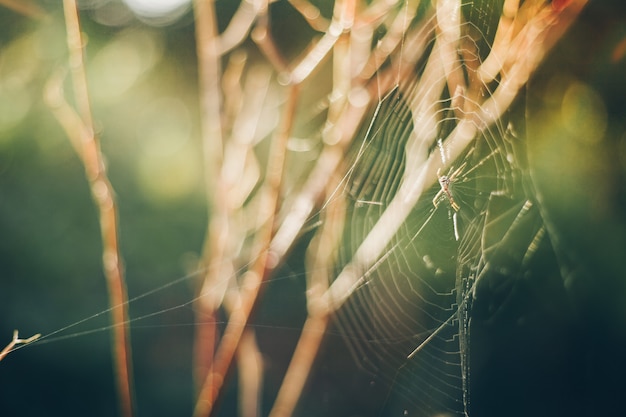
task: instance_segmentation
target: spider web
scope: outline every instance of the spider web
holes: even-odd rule
[[[460,125],[462,109],[446,84],[445,74],[431,80],[436,97],[423,112],[434,116],[420,125],[414,103],[426,93],[419,77],[425,77],[428,64],[425,60],[416,80],[396,88],[379,102],[368,127],[359,134],[352,148],[339,198],[347,199],[347,218],[337,259],[334,285],[342,290],[331,293],[331,303],[337,307],[336,325],[357,364],[366,372],[389,383],[392,388],[386,407],[393,409],[396,396],[406,415],[466,415],[470,413],[471,318],[475,303],[486,303],[491,318],[499,308],[498,301],[480,298],[482,281],[490,288],[496,275],[500,280],[514,280],[527,270],[537,250],[546,243],[545,229],[527,176],[522,114],[514,111],[518,103],[495,122],[476,135],[458,157],[451,158],[446,138]],[[466,53],[463,71],[471,78],[472,59],[482,63],[493,35],[489,30],[501,10],[491,2],[473,2],[464,9],[465,22],[461,25],[464,42],[473,43],[478,54]],[[407,199],[405,190],[413,187],[415,165],[425,165],[435,157],[446,170],[438,170],[439,183],[427,184],[422,194],[408,210],[397,209]],[[352,275],[350,286],[342,283],[343,275]],[[498,87],[496,80],[486,94]],[[402,219],[394,229],[394,219]]]
[[[333,315],[335,330],[329,334],[340,334],[355,363],[375,380],[383,380],[389,386],[383,409],[367,410],[378,415],[394,415],[396,409],[404,410],[404,414],[426,416],[471,414],[473,318],[492,320],[498,315],[513,285],[535,266],[537,254],[552,253],[532,185],[528,179],[524,133],[523,97],[511,107],[496,108],[487,100],[497,93],[504,75],[495,75],[477,94],[454,87],[471,82],[479,66],[488,60],[502,10],[502,1],[477,0],[464,3],[458,16],[460,35],[448,45],[449,27],[443,22],[455,21],[454,8],[462,3],[457,1],[420,2],[400,1],[394,7],[415,12],[405,14],[414,21],[407,32],[427,41],[417,61],[404,64],[411,76],[398,76],[397,85],[378,100],[362,131],[355,136],[344,165],[342,182],[325,202],[319,219],[337,202],[345,203],[345,225],[340,234],[331,275],[335,277],[323,300]],[[400,58],[388,54],[379,69],[393,67],[395,61],[402,61],[414,45],[407,35]],[[136,321],[189,306],[193,300],[132,319]],[[253,254],[246,248],[240,251],[247,264],[237,265],[233,278],[244,270]],[[373,43],[392,30],[381,23]],[[295,274],[286,277],[273,276],[273,285],[300,277]],[[468,122],[469,109],[478,116]],[[458,144],[468,130],[465,145]],[[258,331],[264,326],[252,323]]]

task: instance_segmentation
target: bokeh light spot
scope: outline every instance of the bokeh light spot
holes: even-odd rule
[[[18,124],[28,113],[31,107],[32,101],[29,84],[34,78],[40,64],[38,55],[36,51],[36,37],[27,35],[12,42],[0,51],[0,132],[9,130]]]
[[[141,19],[152,25],[161,26],[172,23],[181,17],[189,8],[190,4],[190,0],[124,0],[124,3]]]
[[[189,140],[191,131],[191,117],[186,106],[180,99],[167,97],[156,100],[150,104],[140,113],[136,128],[136,132],[140,145],[143,150],[152,152],[156,155],[167,157],[174,154],[187,144]]]
[[[32,101],[29,95],[25,91],[13,90],[8,91],[4,88],[0,88],[0,132],[8,130],[17,125],[28,113],[30,109]]]
[[[157,100],[147,106],[139,115],[136,126],[136,133],[140,147],[137,166],[137,180],[144,193],[150,198],[159,203],[174,201],[187,196],[194,191],[201,174],[201,170],[194,144],[190,141],[192,120],[188,108],[180,99],[166,97]]]
[[[158,204],[165,204],[177,201],[189,196],[196,190],[198,182],[201,176],[201,169],[197,157],[197,153],[193,147],[187,146],[167,158],[155,150],[148,150],[140,155],[137,164],[137,179],[143,193],[151,200]]]
[[[561,119],[563,124],[576,140],[590,145],[598,143],[604,136],[607,126],[607,113],[603,101],[593,88],[585,84],[578,82],[573,82],[567,89],[563,98],[561,109]]]
[[[92,88],[92,94],[97,100],[110,101],[117,99],[135,84],[143,73],[150,69],[161,57],[162,51],[161,42],[155,34],[149,32],[136,30],[129,30],[121,33],[95,56],[90,66],[91,75],[93,79]]]

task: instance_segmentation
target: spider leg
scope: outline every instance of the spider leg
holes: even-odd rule
[[[434,207],[437,208],[440,203],[444,198],[444,194],[445,192],[443,188],[442,187],[434,197],[432,201]]]
[[[451,194],[448,192],[447,194],[451,207],[454,209],[455,213],[459,211],[460,209],[460,207],[453,198]]]

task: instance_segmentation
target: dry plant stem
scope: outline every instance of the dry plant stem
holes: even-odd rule
[[[246,39],[246,36],[263,7],[265,0],[243,0],[240,4],[227,27],[219,37],[220,56],[226,54],[239,45]]]
[[[298,84],[305,79],[332,47],[340,31],[327,41],[318,43],[318,47],[306,56],[303,61],[290,75],[292,83],[284,121],[284,127],[279,131],[273,147],[272,158],[269,162],[265,185],[265,191],[262,195],[260,218],[265,223],[257,235],[258,258],[253,268],[245,274],[239,305],[232,312],[222,342],[218,348],[213,366],[207,376],[196,406],[195,415],[204,415],[210,412],[218,395],[225,376],[252,308],[257,298],[260,284],[277,264],[276,256],[271,256],[270,246],[274,225],[274,217],[277,210],[280,186],[287,142],[293,121],[297,98]],[[255,32],[254,38],[268,58],[280,72],[285,72],[287,67],[269,36],[267,8],[266,4]]]
[[[455,0],[447,0],[438,2],[439,6],[437,9],[437,16],[438,26],[440,30],[439,39],[442,39],[444,44],[441,49],[442,62],[449,91],[451,95],[451,106],[457,118],[463,118],[463,113],[459,103],[463,101],[463,97],[467,89],[463,67],[459,59],[460,40],[461,30],[461,1]]]
[[[263,4],[259,12],[256,26],[252,31],[251,36],[254,41],[273,67],[280,73],[288,73],[288,66],[272,39],[269,27],[270,23],[269,12],[268,14],[269,0],[264,0]]]
[[[251,329],[247,329],[242,336],[237,352],[239,383],[240,388],[238,392],[239,398],[239,417],[256,417],[260,415],[260,400],[262,388],[263,370],[263,360],[255,339],[255,332]]]
[[[323,312],[319,314],[313,313],[308,316],[303,327],[302,332],[269,417],[286,417],[291,416],[303,389],[322,340],[328,321],[328,315]],[[314,256],[307,256],[313,259],[307,267],[309,278],[307,284],[307,298],[315,299],[323,294],[327,290],[329,278],[326,267],[330,264],[337,230],[342,230],[334,219],[342,200],[338,199],[336,204],[331,204],[326,213],[321,232],[311,245],[307,253],[315,252]],[[342,135],[336,128],[338,120],[345,107],[350,88],[351,79],[350,72],[350,37],[346,33],[337,40],[334,50],[333,69],[333,90],[330,95],[332,99],[328,110],[327,125],[331,127],[324,132],[324,143],[329,144],[336,144]],[[330,181],[326,187],[327,194],[332,194],[339,185],[339,181]]]
[[[0,5],[13,10],[14,11],[30,18],[41,19],[46,17],[46,12],[32,0],[0,0]]]
[[[82,138],[91,134],[87,131],[83,122],[80,117],[76,112],[65,100],[63,88],[63,83],[67,72],[65,68],[59,68],[50,78],[46,84],[44,91],[44,100],[53,113],[56,119],[61,125],[68,137],[72,146],[79,157],[82,155]]]
[[[214,0],[195,0],[194,5],[197,50],[199,70],[199,79],[203,148],[205,163],[205,170],[207,198],[211,199],[208,203],[212,206],[215,179],[218,178],[222,163],[223,143],[221,116],[221,93],[219,85],[221,74],[219,47],[217,35],[217,25],[214,6]]]
[[[202,115],[202,133],[205,170],[205,184],[208,198],[218,198],[212,197],[216,187],[215,183],[219,175],[222,164],[223,144],[221,114],[221,95],[219,83],[221,72],[219,48],[217,36],[217,27],[214,0],[195,0],[194,7],[196,30],[196,45],[198,57],[198,65],[201,109]]]
[[[253,38],[268,60],[278,72],[288,77],[288,82],[292,85],[299,85],[311,75],[312,71],[316,69],[332,49],[340,35],[352,25],[352,19],[355,5],[354,0],[345,0],[336,2],[333,19],[328,29],[322,37],[291,71],[288,65],[278,50],[270,35],[269,26],[269,17],[266,7],[260,15],[258,24],[253,33]]]
[[[291,83],[300,84],[311,75],[311,74],[319,65],[333,48],[341,35],[352,27],[356,5],[354,0],[342,0],[336,2],[332,21],[328,29],[323,36],[290,73]]]
[[[9,353],[13,351],[16,346],[21,345],[25,345],[30,343],[38,339],[42,334],[36,334],[26,339],[19,339],[17,330],[14,330],[12,341],[0,352],[0,361],[2,361]]]
[[[363,66],[361,74],[358,76],[362,79],[370,79],[390,55],[401,45],[405,42],[408,28],[415,15],[415,8],[418,4],[414,4],[412,8],[407,7],[403,13],[399,13],[394,19],[388,31],[378,43],[377,47],[369,56],[367,63]],[[407,65],[400,68],[412,69],[412,65]],[[400,54],[400,59],[404,59],[404,50]],[[407,55],[411,56],[413,51],[407,50]],[[398,83],[400,79],[400,72],[398,72]],[[420,39],[425,41],[426,37],[420,37]],[[358,29],[357,25],[354,29]]]
[[[277,133],[272,144],[259,212],[259,218],[265,220],[257,235],[256,242],[259,253],[251,269],[244,274],[240,294],[240,302],[232,311],[221,341],[217,349],[214,360],[200,392],[194,412],[194,417],[202,417],[210,414],[221,390],[225,378],[240,340],[258,296],[262,284],[267,277],[269,271],[275,267],[276,260],[270,255],[269,246],[275,224],[275,217],[278,206],[287,145],[294,119],[298,96],[298,86],[293,85],[290,89],[281,126]]]
[[[324,58],[332,49],[343,30],[343,28],[334,21],[330,26],[329,30],[306,56],[291,73],[291,82],[298,84],[305,80]]]
[[[407,0],[375,0],[366,5],[363,10],[363,6],[360,7],[359,20],[368,24],[378,21],[384,18],[389,15],[393,8],[401,2],[405,3]]]
[[[282,383],[279,392],[269,416],[272,417],[287,417],[291,416],[296,406],[306,382],[325,332],[327,327],[329,316],[325,314],[308,317],[303,325],[302,332],[290,363],[288,370]]]
[[[216,319],[216,311],[221,303],[221,296],[214,297],[211,289],[215,287],[217,281],[221,279],[221,265],[224,254],[224,242],[229,233],[227,209],[224,195],[225,191],[218,180],[222,162],[223,146],[221,116],[221,93],[219,87],[221,72],[217,35],[217,25],[213,0],[196,0],[194,4],[201,110],[201,123],[207,205],[210,217],[204,246],[202,263],[206,266],[206,274],[200,289],[201,294],[196,305],[196,333],[194,349],[195,358],[194,375],[199,390],[211,365],[217,336]]]
[[[289,250],[320,199],[328,179],[340,166],[343,158],[346,145],[341,139],[338,144],[326,147],[322,152],[314,168],[286,216],[271,243],[271,251],[278,260],[282,260]],[[343,118],[342,125],[346,128],[340,130],[343,132],[353,132],[357,125],[362,119],[370,99],[368,98],[357,104],[348,112],[349,116]]]
[[[313,29],[322,32],[327,30],[329,23],[321,14],[320,10],[316,6],[312,5],[309,1],[305,0],[289,0],[289,2],[302,16]]]
[[[199,392],[202,383],[205,379],[213,359],[214,351],[214,347],[217,345],[219,336],[217,328],[217,321],[218,319],[216,311],[205,311],[203,316],[196,312],[195,336],[194,351],[194,364],[193,375],[196,388]]]
[[[330,178],[340,168],[345,152],[364,117],[373,97],[379,97],[384,96],[397,84],[399,79],[405,79],[413,69],[415,63],[423,53],[426,44],[427,34],[432,28],[431,19],[427,19],[427,23],[417,28],[407,39],[401,59],[397,60],[394,65],[381,72],[376,73],[384,58],[379,62],[375,59],[370,58],[362,73],[356,76],[356,80],[367,84],[363,87],[359,85],[353,86],[348,94],[347,103],[338,117],[332,130],[326,132],[324,141],[328,144],[324,148],[305,184],[291,207],[272,241],[271,250],[279,260],[283,259],[317,204]],[[401,43],[398,38],[395,42],[382,42],[372,55],[378,54],[379,57],[387,57]],[[409,17],[415,11],[409,10]],[[376,79],[372,79],[375,73]],[[393,49],[389,47],[395,45]],[[386,50],[381,52],[381,48]]]
[[[269,417],[288,417],[292,415],[302,392],[325,333],[330,316],[323,311],[316,311],[310,308],[308,317],[303,327],[302,332]],[[327,290],[330,278],[329,273],[329,265],[333,265],[335,251],[341,238],[344,227],[346,208],[345,199],[340,198],[333,201],[324,213],[324,219],[321,232],[314,239],[307,253],[307,269],[308,273],[307,288],[307,297],[309,306],[316,306],[316,300]],[[331,195],[341,183],[336,179],[328,183],[326,195]]]
[[[510,105],[520,88],[524,85],[547,51],[564,32],[581,10],[586,1],[580,0],[569,5],[567,9],[555,13],[548,4],[533,15],[512,44],[518,46],[508,50],[506,54],[516,58],[510,68],[504,68],[500,84],[491,97],[481,103],[475,112],[469,113],[457,125],[444,142],[444,150],[449,159],[444,163],[436,152],[431,154],[425,162],[419,163],[421,157],[407,154],[407,169],[402,185],[379,220],[357,250],[352,260],[342,271],[321,299],[317,308],[328,312],[336,311],[363,281],[370,269],[374,267],[398,229],[426,189],[437,181],[438,173],[443,171],[464,151],[474,138],[498,120]],[[441,71],[440,55],[435,53],[437,45],[435,46],[424,73],[430,73],[428,68],[432,63],[434,73]],[[418,140],[432,136],[432,130],[424,126],[424,121],[416,133]],[[426,109],[426,113],[421,116],[422,120],[433,122],[432,109]],[[407,149],[407,153],[422,151],[418,145],[413,150]],[[414,113],[425,106],[420,105],[411,108]],[[417,94],[418,103],[422,101],[422,94]]]
[[[219,391],[219,386],[214,391],[212,386],[221,384],[229,365],[240,336],[238,326],[245,325],[258,293],[258,289],[246,292],[245,288],[241,295],[242,304],[232,312],[223,340],[216,354],[215,361],[210,369],[200,393],[195,414],[203,415],[203,406],[209,412]],[[276,174],[276,167],[283,167],[285,145],[282,151],[277,152],[279,163],[269,162],[268,167],[275,172],[268,172],[266,200],[275,202],[264,203],[270,209],[259,217],[270,223],[261,229],[266,233],[259,233],[258,237],[260,254],[257,263],[262,266],[256,266],[245,277],[254,287],[256,280],[262,281],[264,277],[275,265],[267,265],[267,253],[273,229],[273,217],[278,204],[277,199],[282,173]],[[207,292],[221,279],[225,279],[219,272],[224,255],[223,251],[228,240],[227,227],[230,217],[225,203],[227,200],[223,181],[217,180],[220,203],[216,204],[217,213],[212,216],[208,248],[210,271],[214,272],[212,278],[206,280],[204,287]],[[215,19],[212,8],[209,15],[208,6],[203,2],[197,2],[196,6],[198,34],[199,56],[204,56],[208,59],[200,58],[201,67],[211,59],[211,63],[217,60],[218,53],[216,49],[200,45],[204,43],[215,45],[216,40]],[[258,6],[259,21],[253,33],[253,37],[267,57],[279,72],[287,72],[287,67],[269,35],[268,1]],[[219,304],[211,296],[202,315],[211,317]],[[296,87],[292,87],[293,103],[288,105],[287,113],[295,109],[295,95]],[[217,88],[208,92],[206,87],[202,89],[204,95],[220,96]],[[207,352],[211,347],[197,345],[196,353]],[[219,116],[219,106],[215,106],[213,114]],[[285,144],[288,137],[289,126],[284,136]],[[207,72],[201,70],[201,81]],[[300,75],[299,82],[309,74]],[[306,66],[317,65],[320,60]],[[293,119],[293,113],[287,119]],[[272,179],[278,177],[278,183]],[[210,30],[202,27],[211,26]],[[204,105],[209,100],[203,100]],[[199,330],[199,335],[204,334]],[[216,173],[215,178],[219,178]]]
[[[318,203],[331,176],[340,168],[343,161],[345,152],[364,117],[373,97],[385,96],[395,85],[398,78],[398,67],[392,67],[384,73],[378,75],[376,82],[371,82],[363,88],[356,87],[351,89],[347,105],[338,119],[335,130],[339,133],[339,137],[333,145],[325,146],[322,152],[301,191],[288,211],[271,243],[271,251],[279,261],[283,259],[296,239],[302,228]],[[329,136],[334,137],[332,131]],[[331,200],[335,195],[330,195]]]
[[[64,0],[64,7],[70,63],[70,70],[78,112],[84,129],[66,133],[70,136],[79,136],[81,145],[79,155],[83,162],[92,194],[98,208],[103,246],[103,265],[109,293],[113,326],[113,346],[118,389],[122,416],[133,416],[132,373],[130,339],[128,323],[126,286],[124,281],[122,261],[119,249],[117,212],[113,189],[106,174],[105,167],[98,140],[95,134],[89,99],[83,59],[83,42],[81,36],[76,0]]]

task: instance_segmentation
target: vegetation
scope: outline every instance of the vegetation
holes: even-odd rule
[[[9,415],[300,415],[471,415],[611,415],[621,409],[618,398],[624,387],[626,332],[626,272],[622,259],[626,241],[626,136],[625,132],[626,10],[620,2],[550,1],[242,1],[151,2],[131,1],[2,1],[0,7],[0,330],[2,407]]]

